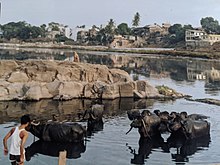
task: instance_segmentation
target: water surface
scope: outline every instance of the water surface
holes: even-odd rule
[[[67,159],[67,165],[75,164],[80,165],[110,165],[114,164],[118,165],[139,164],[135,158],[138,156],[138,151],[141,147],[146,149],[144,157],[141,161],[144,161],[144,164],[163,164],[167,165],[176,164],[184,164],[188,165],[193,164],[211,164],[220,163],[220,155],[219,151],[220,145],[220,120],[219,106],[206,104],[197,102],[188,101],[184,99],[172,100],[150,100],[146,99],[140,100],[133,100],[131,97],[126,99],[104,100],[105,110],[104,125],[103,130],[93,133],[87,140],[85,144],[85,150],[76,149],[71,158]],[[91,52],[81,51],[79,53],[81,61],[90,63],[105,64],[112,68],[118,68],[126,70],[130,74],[133,79],[143,79],[147,80],[153,85],[166,85],[180,92],[190,95],[194,98],[211,98],[220,99],[220,85],[215,82],[210,82],[209,77],[200,77],[214,68],[220,71],[220,65],[219,61],[211,60],[187,59],[177,59],[168,57],[152,56],[129,55],[114,53]],[[199,113],[211,117],[208,119],[211,124],[211,134],[210,141],[193,145],[184,146],[192,152],[184,155],[178,155],[178,148],[170,148],[168,153],[161,147],[155,147],[151,148],[150,144],[145,143],[139,146],[139,133],[134,128],[128,135],[124,134],[130,129],[130,122],[126,115],[126,111],[134,108],[141,109],[147,109],[151,110],[158,109],[170,112],[174,111],[178,112],[185,111],[189,113]],[[23,114],[28,113],[38,118],[45,120],[50,120],[53,114],[58,114],[62,120],[69,119],[73,120],[77,119],[77,113],[85,110],[93,103],[92,100],[74,100],[61,102],[50,100],[44,100],[37,102],[0,102],[0,135],[0,140],[2,140],[4,135],[9,131],[11,127],[17,124],[19,117]],[[6,53],[3,50],[0,54],[1,59],[14,59],[41,58],[46,59],[51,56],[58,60],[65,60],[72,52],[50,55],[46,54],[30,54],[23,52],[24,57],[15,53],[14,54]],[[24,164],[35,165],[47,165],[58,164],[58,157],[50,156],[41,154],[37,154]],[[3,147],[1,142],[0,159],[1,164],[9,164],[8,157],[3,155]],[[34,137],[30,135],[26,147],[30,146],[34,141]],[[170,134],[165,134],[163,137],[165,141]],[[177,159],[177,156],[182,156],[181,159]],[[86,123],[81,124],[86,125]]]

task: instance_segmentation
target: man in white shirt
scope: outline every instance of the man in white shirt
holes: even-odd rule
[[[20,121],[20,125],[11,129],[4,138],[3,140],[4,150],[4,154],[7,155],[9,151],[9,157],[12,165],[24,165],[25,155],[25,151],[24,146],[26,141],[28,137],[28,133],[25,129],[29,124],[30,123],[30,119],[29,115],[25,115],[21,117]],[[11,141],[10,148],[8,151],[7,143],[7,140],[11,137]]]

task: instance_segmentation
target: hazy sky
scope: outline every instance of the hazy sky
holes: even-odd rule
[[[168,22],[172,24],[177,23],[186,24],[190,24],[195,27],[200,26],[200,20],[204,17],[210,16],[220,21],[220,0],[0,0],[2,7],[2,11],[0,20],[0,24],[4,24],[10,22],[25,21],[33,25],[47,24],[52,21],[75,27],[78,25],[84,25],[88,26],[105,24],[112,18],[117,25],[123,22],[127,23],[130,26],[135,13],[139,11],[141,18],[140,25],[143,26],[148,24]]]

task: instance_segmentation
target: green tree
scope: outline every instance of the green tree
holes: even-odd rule
[[[16,22],[11,22],[7,24],[1,26],[1,28],[3,32],[3,36],[4,38],[9,40],[13,38],[16,38],[22,40],[31,39],[36,38],[42,35],[42,33],[43,33],[41,28],[36,26],[30,26],[32,25],[25,23],[27,22],[21,22],[22,21],[15,23]]]
[[[114,35],[115,33],[115,29],[116,29],[115,27],[115,23],[113,19],[110,19],[108,23],[105,28],[105,33],[108,35]]]
[[[136,14],[135,14],[133,19],[132,22],[132,26],[136,27],[139,26],[140,20],[140,15],[137,11]]]
[[[29,37],[34,38],[38,38],[40,36],[44,36],[45,34],[44,30],[40,27],[35,26],[31,26],[33,27],[30,27],[31,36]]]
[[[219,22],[212,17],[204,17],[206,18],[202,18],[200,21],[202,28],[208,33],[220,33],[220,31]]]
[[[117,34],[123,35],[127,35],[131,34],[131,30],[128,26],[127,23],[122,23],[118,25],[116,31]]]
[[[57,26],[53,26],[52,29],[52,31],[59,31],[59,27]]]
[[[175,34],[182,30],[182,25],[180,24],[173,24],[175,25],[171,26],[168,30],[170,34]]]
[[[188,29],[193,29],[192,25],[186,25],[182,26],[181,24],[175,24],[168,29],[168,30],[171,35],[169,37],[170,43],[173,44],[183,41],[185,41],[185,31]]]
[[[46,30],[47,32],[46,28],[46,24],[42,24],[41,26],[40,24],[40,27],[42,31],[42,37],[46,37]]]
[[[3,36],[5,38],[9,40],[12,38],[18,38],[23,35],[20,33],[23,33],[25,31],[26,31],[28,30],[24,28],[30,26],[25,22],[21,21],[16,23],[15,22],[11,22],[2,26]]]
[[[59,42],[63,42],[68,41],[68,38],[67,37],[63,35],[57,34],[55,37],[56,41]]]

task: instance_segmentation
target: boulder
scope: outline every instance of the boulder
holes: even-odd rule
[[[82,83],[76,82],[63,82],[59,87],[59,96],[57,96],[57,97],[61,96],[60,97],[64,96],[70,98],[68,99],[77,98],[81,98],[83,95],[83,91],[84,85]]]
[[[162,97],[168,93],[159,94],[158,90],[147,82],[146,80],[133,81],[128,73],[119,69],[110,69],[104,65],[75,62],[65,61],[46,61],[40,60],[14,61],[6,61],[2,60],[0,63],[0,100],[31,100],[50,99],[69,100],[75,98],[102,99],[113,99],[121,97],[152,98]],[[181,96],[176,93],[171,97]]]
[[[6,88],[1,86],[0,87],[0,99],[3,100],[8,100],[8,92]]]
[[[6,61],[0,61],[0,78],[3,77],[7,76],[7,75],[13,71],[15,71],[15,70],[18,66],[18,64],[14,61],[8,60],[10,61],[4,62]]]
[[[120,97],[133,97],[133,90],[135,90],[135,82],[131,81],[127,82],[124,82],[120,83],[119,88]]]
[[[158,90],[150,85],[147,81],[139,80],[141,81],[136,81],[136,83],[137,89],[136,94],[139,93],[142,97],[143,98],[156,98],[161,97],[163,96],[159,94]]]
[[[120,98],[120,95],[119,84],[115,83],[117,84],[114,84],[106,85],[104,88],[102,96],[103,99],[111,99]]]
[[[7,81],[12,83],[19,82],[28,82],[29,79],[27,75],[25,75],[27,74],[19,71],[15,71],[17,72],[12,72],[7,80]]]
[[[24,96],[25,93],[23,89],[24,84],[19,82],[15,82],[17,83],[12,83],[7,86],[8,91],[9,93],[9,97],[10,95],[11,99],[18,99]]]
[[[29,86],[27,91],[24,96],[24,99],[27,100],[36,100],[37,101],[41,99],[42,97],[43,99],[42,94],[41,86],[37,85],[32,85],[30,86]]]

